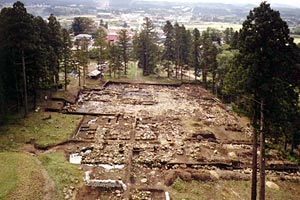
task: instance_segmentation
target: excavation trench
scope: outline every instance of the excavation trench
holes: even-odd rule
[[[77,103],[64,106],[63,111],[67,114],[76,114],[84,116],[73,137],[69,142],[82,145],[80,149],[70,153],[80,156],[80,164],[83,171],[89,174],[89,180],[86,185],[78,195],[78,199],[89,194],[91,198],[112,199],[128,199],[142,196],[146,199],[168,199],[167,188],[178,178],[188,181],[195,180],[211,181],[224,180],[249,180],[252,153],[251,144],[251,128],[246,124],[234,113],[221,104],[219,100],[214,98],[200,86],[183,84],[168,85],[160,84],[136,84],[107,82],[103,88],[98,90],[84,90],[79,94]],[[292,171],[299,170],[299,166],[274,163],[266,166],[270,171],[270,176],[282,176],[271,171]],[[114,168],[120,165],[124,168]],[[120,188],[120,183],[125,184]],[[293,176],[299,178],[299,174]]]

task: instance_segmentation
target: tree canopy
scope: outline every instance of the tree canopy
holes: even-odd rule
[[[252,114],[253,125],[256,130],[260,132],[260,151],[262,152],[260,158],[260,172],[261,176],[260,193],[260,199],[264,199],[264,175],[265,155],[264,150],[265,135],[270,136],[275,129],[273,127],[279,125],[283,130],[289,127],[290,123],[286,116],[291,110],[297,110],[296,106],[298,101],[298,96],[295,92],[299,86],[298,79],[295,79],[295,73],[299,78],[299,68],[296,64],[296,52],[297,48],[289,34],[289,29],[287,23],[281,19],[279,12],[272,9],[266,2],[262,2],[259,7],[252,9],[244,22],[239,35],[238,47],[239,53],[236,59],[236,67],[234,70],[235,80],[239,80],[235,86],[242,93],[238,94],[243,98],[247,98],[248,107]],[[256,192],[253,191],[252,199],[256,199]],[[254,134],[254,141],[256,141],[256,137]],[[278,134],[278,127],[275,134]],[[252,174],[256,174],[255,169]]]
[[[25,117],[29,111],[28,105],[36,106],[36,100],[38,96],[38,90],[49,88],[58,83],[58,76],[63,44],[61,27],[55,16],[50,15],[48,22],[39,17],[35,17],[28,13],[23,3],[18,1],[11,7],[2,9],[0,13],[0,72],[0,105],[1,111],[0,120],[2,115],[15,106],[18,111],[20,107],[25,106]],[[65,35],[68,40],[69,34]]]

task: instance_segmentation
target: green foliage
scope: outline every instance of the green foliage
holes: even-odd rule
[[[104,28],[100,26],[97,30],[97,31],[94,37],[95,42],[94,45],[95,46],[97,47],[96,51],[97,51],[98,64],[103,64],[107,58],[108,50],[108,45],[106,40],[107,34],[104,29]]]
[[[285,151],[285,156],[288,160],[292,162],[299,163],[300,161],[300,157],[298,157],[294,155],[289,151],[287,151],[286,153]]]
[[[67,77],[68,72],[70,72],[71,64],[71,60],[72,54],[71,49],[72,45],[70,37],[68,31],[66,29],[62,29],[62,54],[61,59],[63,63],[64,69],[63,68],[64,74],[64,80],[65,90],[67,90],[67,86],[68,82]]]
[[[126,29],[122,29],[119,33],[118,37],[118,41],[117,45],[119,46],[121,56],[121,60],[124,66],[124,75],[127,75],[127,67],[129,60],[130,56],[129,55],[129,44],[130,38]]]
[[[176,190],[177,192],[182,193],[186,192],[187,190],[186,186],[184,181],[179,178],[177,178],[175,182],[172,184],[172,188]]]
[[[112,76],[112,72],[114,75],[114,79],[116,75],[117,72],[118,74],[118,78],[120,78],[121,74],[121,72],[123,69],[121,61],[121,52],[119,46],[113,44],[109,46],[109,74],[111,78]]]
[[[295,109],[294,104],[295,100],[295,89],[297,86],[297,79],[294,78],[294,74],[300,75],[299,68],[295,67],[296,46],[289,34],[287,23],[282,20],[279,12],[271,9],[269,4],[263,2],[260,6],[252,10],[244,23],[239,38],[239,49],[240,53],[237,59],[237,68],[241,77],[245,76],[245,81],[243,87],[245,93],[254,100],[252,111],[260,107],[257,104],[264,99],[265,104],[264,109],[266,128],[270,133],[270,126],[278,123],[285,124],[289,128],[288,119],[288,114],[291,110]],[[255,120],[260,120],[257,115]]]
[[[193,42],[192,54],[192,58],[191,65],[194,66],[194,72],[195,80],[198,75],[199,77],[200,69],[200,54],[201,56],[200,48],[201,42],[200,37],[200,33],[198,29],[196,27],[193,31],[193,39],[192,44]]]
[[[217,69],[217,59],[216,59],[218,51],[216,45],[219,45],[220,40],[219,33],[215,29],[211,29],[209,28],[205,31],[203,31],[201,41],[201,55],[202,59],[201,60],[202,72],[203,82],[206,87],[207,81],[207,72],[211,73],[212,77],[212,88],[213,94],[215,91],[215,85]]]
[[[190,31],[186,29],[184,25],[178,26],[180,25],[176,22],[174,25],[174,29],[175,49],[175,62],[176,66],[175,67],[175,75],[177,79],[180,71],[180,76],[182,81],[184,72],[191,64],[191,60],[192,54],[191,56],[192,37]]]
[[[87,17],[75,17],[72,23],[72,30],[74,33],[74,35],[83,34],[92,34],[94,33],[96,28],[95,29],[94,21],[91,19]]]
[[[217,57],[218,63],[217,79],[223,95],[228,101],[232,101],[248,114],[252,114],[257,113],[252,118],[255,125],[259,128],[260,120],[260,103],[265,101],[263,111],[264,115],[265,129],[267,136],[272,137],[277,141],[279,137],[286,137],[288,142],[292,144],[292,149],[296,147],[299,142],[299,137],[296,130],[299,125],[299,114],[299,107],[297,104],[300,94],[296,92],[299,87],[299,81],[300,69],[295,63],[299,61],[296,60],[299,51],[290,36],[288,26],[281,18],[279,12],[271,9],[269,4],[263,2],[260,6],[250,11],[249,15],[243,24],[243,27],[239,34],[235,33],[231,36],[235,41],[238,37],[238,51],[223,50]],[[231,49],[234,49],[233,41],[231,41]]]
[[[223,32],[224,37],[223,38],[224,43],[226,44],[230,44],[234,35],[234,33],[233,28],[226,28]]]
[[[134,51],[138,60],[138,63],[139,67],[143,68],[143,75],[147,76],[154,73],[156,65],[159,59],[158,56],[158,47],[156,41],[157,43],[157,34],[154,29],[153,23],[152,23],[151,19],[150,19],[146,17],[144,20],[143,29],[134,39],[133,44],[134,42]]]
[[[171,62],[171,63],[175,61],[175,54],[174,47],[175,49],[174,38],[174,28],[170,21],[167,21],[164,27],[163,28],[164,33],[166,37],[166,39],[164,43],[164,49],[162,59],[167,61]]]
[[[22,2],[16,2],[12,8],[3,8],[0,13],[0,68],[1,72],[0,77],[1,81],[0,86],[0,109],[1,113],[0,118],[8,112],[15,108],[14,110],[19,111],[21,105],[25,105],[27,111],[27,100],[32,103],[35,109],[39,90],[48,88],[59,83],[59,79],[60,67],[60,61],[63,60],[62,53],[67,53],[70,47],[70,43],[64,48],[61,26],[54,16],[50,15],[48,19],[48,23],[41,17],[35,17],[28,13]],[[69,35],[65,33],[66,38]]]

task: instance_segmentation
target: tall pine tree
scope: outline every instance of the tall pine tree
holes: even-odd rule
[[[167,76],[170,77],[171,69],[172,64],[175,62],[175,55],[174,32],[174,28],[170,21],[167,21],[163,29],[166,39],[164,43],[164,49],[162,57],[162,60],[165,61],[165,68],[167,72]]]
[[[124,75],[127,75],[127,67],[129,60],[129,44],[130,38],[126,29],[122,29],[119,33],[118,38],[118,45],[121,52],[121,58],[124,65]]]
[[[278,11],[274,11],[265,1],[260,6],[251,10],[243,24],[243,27],[240,33],[238,49],[240,53],[237,59],[237,66],[241,66],[243,70],[240,71],[246,75],[243,87],[245,93],[252,98],[253,124],[256,131],[254,131],[254,146],[253,153],[256,154],[256,133],[260,131],[260,195],[260,199],[265,199],[265,135],[269,133],[271,124],[281,117],[276,116],[276,120],[274,117],[274,112],[281,113],[277,111],[283,107],[282,103],[287,101],[290,105],[293,101],[293,91],[295,88],[295,83],[292,74],[297,73],[295,67],[295,45],[289,34],[289,30],[286,22],[282,20]],[[256,160],[253,158],[253,170],[252,199],[256,199]],[[286,97],[288,96],[284,102],[282,97]]]

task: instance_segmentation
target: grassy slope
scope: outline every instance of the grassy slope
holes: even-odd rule
[[[25,119],[18,116],[11,117],[8,121],[7,125],[0,127],[0,151],[0,165],[0,199],[42,199],[43,195],[42,186],[44,183],[43,177],[40,166],[36,164],[33,158],[24,153],[17,153],[5,152],[2,150],[15,150],[17,149],[27,142],[33,139],[38,145],[44,146],[56,144],[64,141],[70,138],[82,117],[78,116],[65,115],[57,113],[31,113],[29,117]],[[62,194],[64,185],[68,185],[76,179],[81,180],[83,176],[78,169],[67,162],[62,153],[54,153],[52,154],[46,154],[40,157],[44,166],[55,183],[57,188],[58,199],[63,199]],[[43,118],[49,117],[50,114],[52,119],[43,120]],[[81,177],[79,179],[75,177]]]
[[[42,199],[43,195],[42,196],[43,189],[44,179],[39,166],[36,162],[33,157],[23,153],[7,152],[1,152],[0,155],[0,199]]]
[[[64,199],[63,192],[64,187],[67,186],[71,186],[79,188],[82,184],[83,172],[80,170],[78,165],[73,165],[67,162],[62,152],[55,152],[57,153],[44,154],[39,156],[39,158],[46,169],[49,175],[52,179],[56,185],[57,199]]]
[[[201,182],[193,181],[188,183],[178,179],[169,189],[170,194],[173,200],[190,200],[221,199],[233,200],[240,199],[251,199],[250,195],[251,183],[250,181],[229,181],[207,182]],[[279,200],[285,199],[294,200],[298,200],[300,194],[299,187],[299,183],[283,182],[277,182],[280,188],[278,191],[273,189],[266,188],[266,199]]]
[[[70,137],[77,126],[81,119],[81,116],[74,116],[66,115],[58,113],[44,113],[41,112],[37,113],[31,113],[29,117],[25,119],[19,117],[11,118],[7,125],[0,127],[0,149],[14,149],[27,142],[34,140],[38,145],[43,146],[51,145],[56,144],[62,142],[66,140]],[[50,114],[52,119],[42,120],[45,118],[49,117]]]

